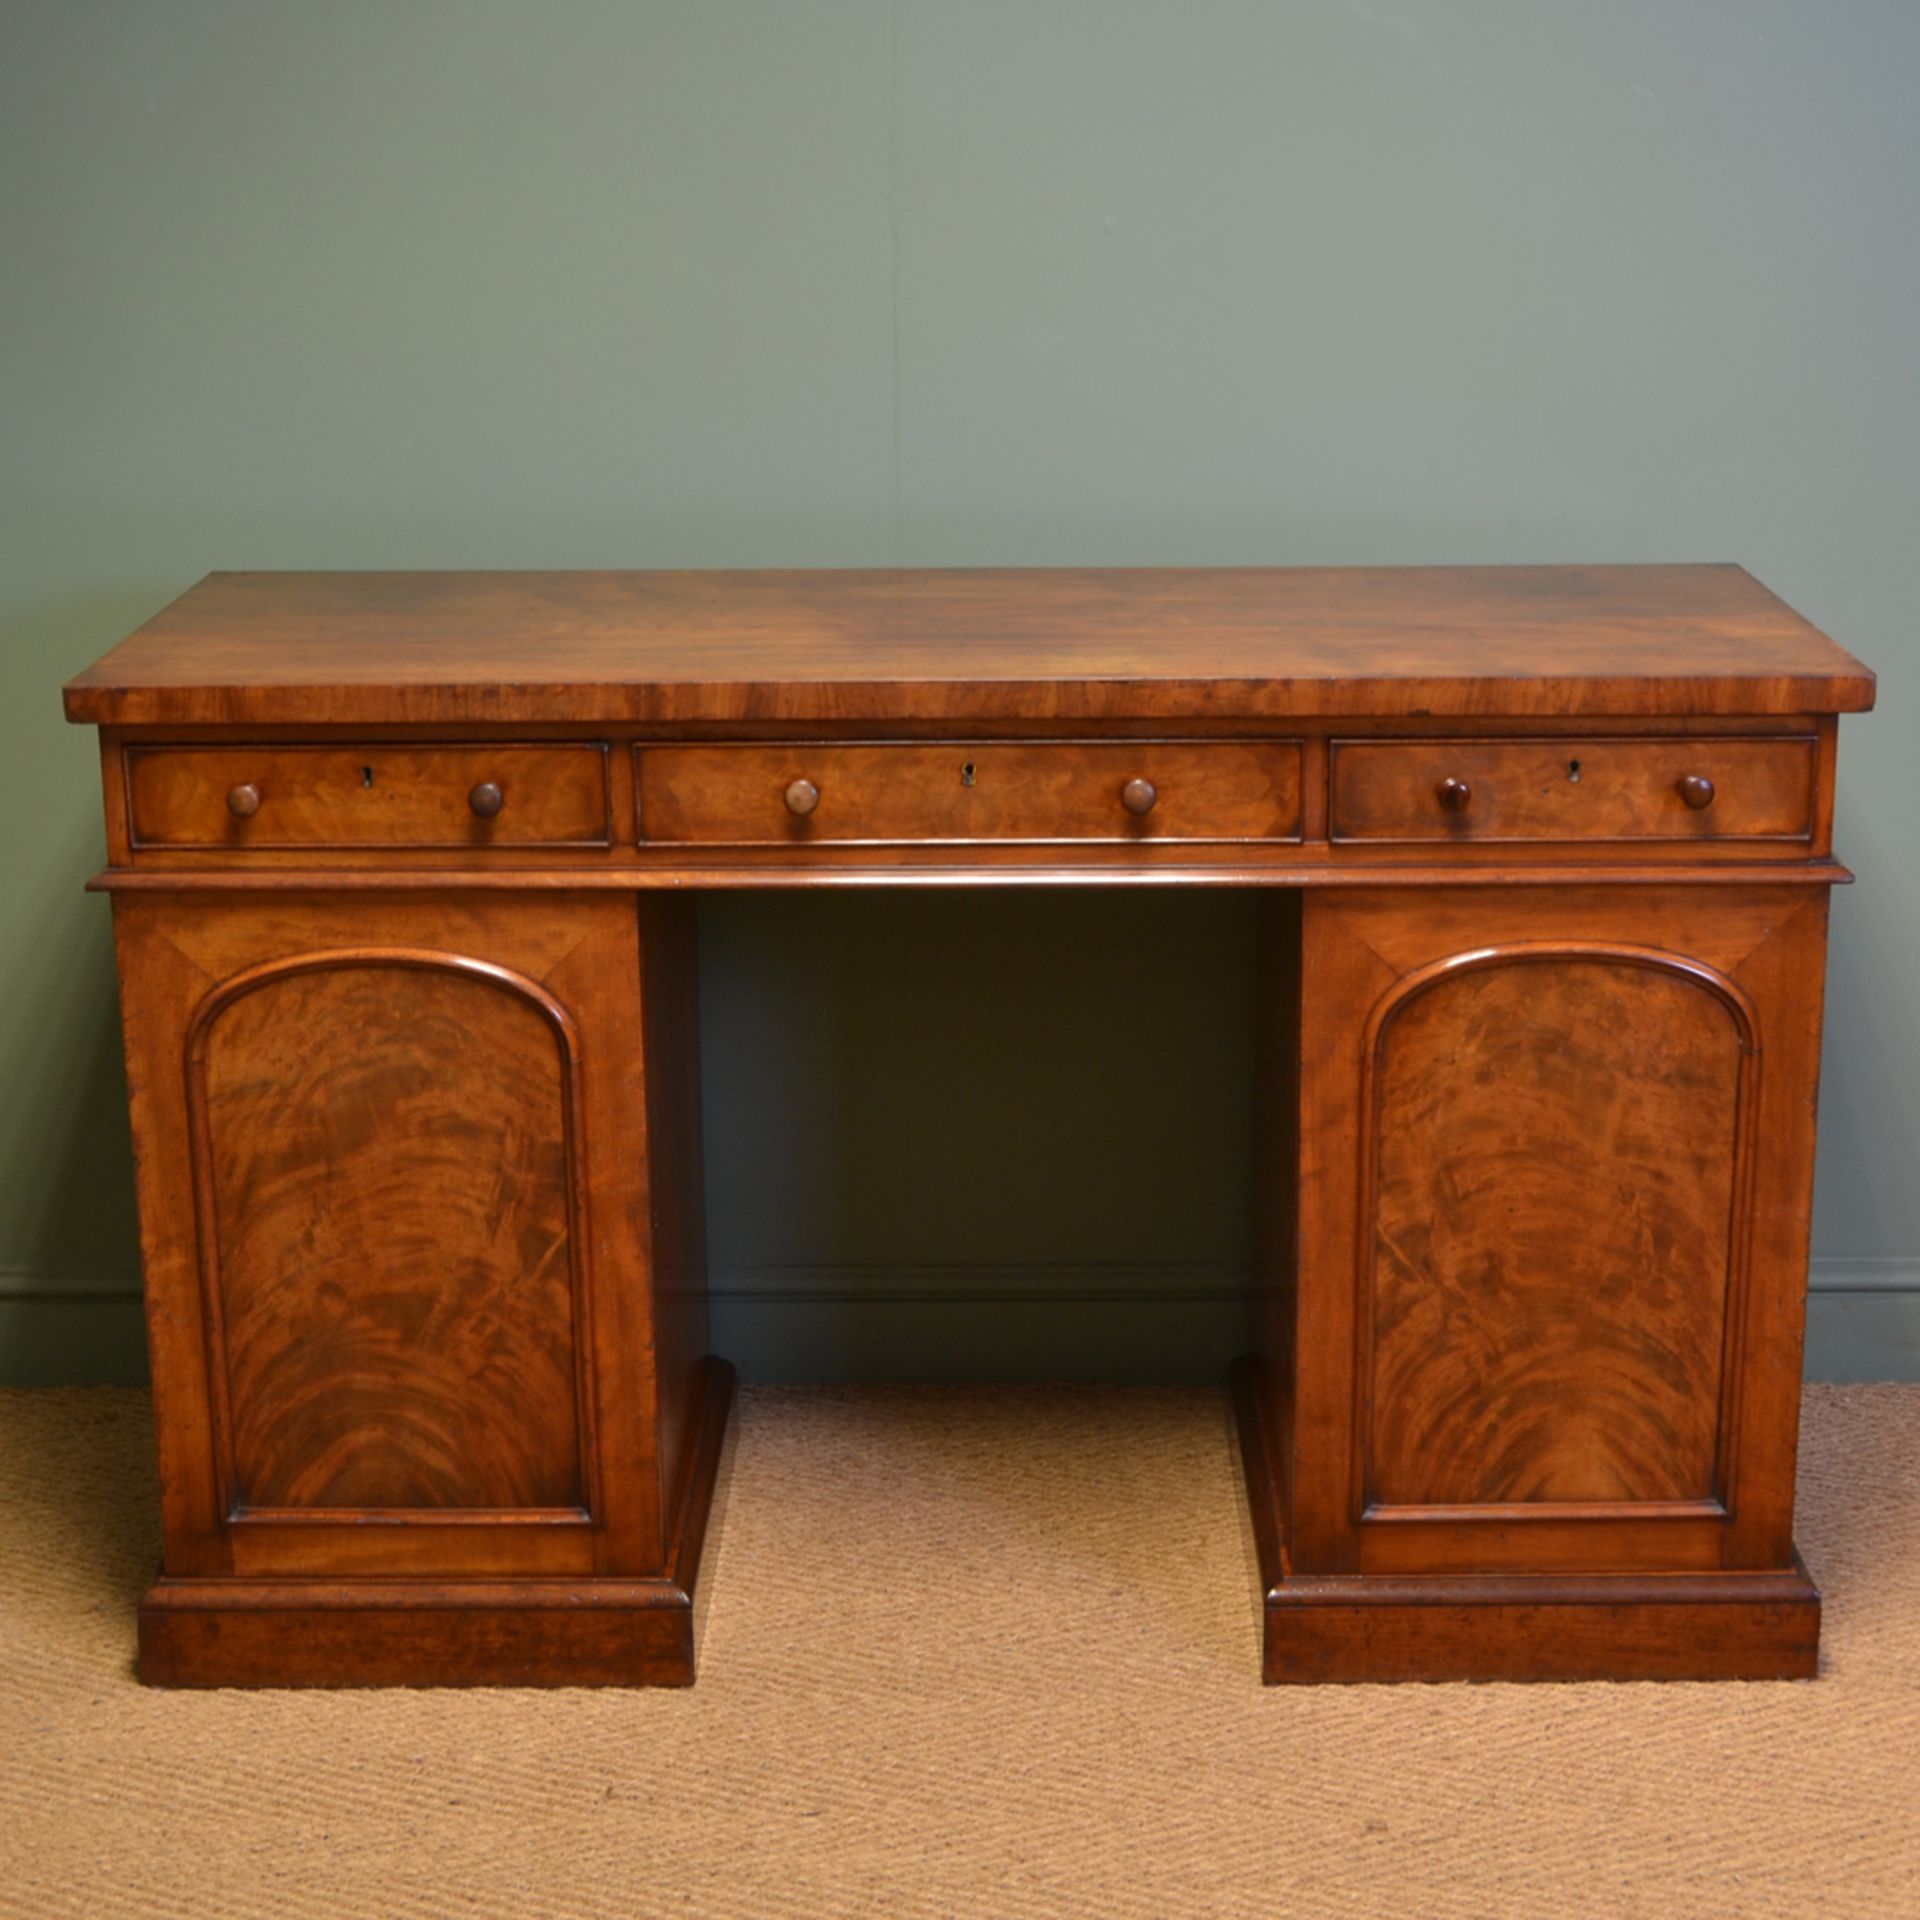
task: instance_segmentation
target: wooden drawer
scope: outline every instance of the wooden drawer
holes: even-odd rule
[[[643,844],[753,845],[980,842],[1293,841],[1300,837],[1301,750],[1297,741],[1145,741],[1120,743],[1014,742],[919,744],[726,744],[636,748],[635,758],[639,835]]]
[[[1812,832],[1816,756],[1813,736],[1337,741],[1331,749],[1330,837],[1336,841],[1632,841],[1742,838],[1807,841]]]
[[[228,850],[603,846],[610,843],[606,747],[563,744],[171,747],[132,748],[127,755],[131,842],[136,849]]]

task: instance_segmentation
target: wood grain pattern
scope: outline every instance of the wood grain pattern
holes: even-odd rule
[[[368,1580],[347,1593],[296,1587],[260,1592],[260,1582],[168,1581],[149,1589],[140,1610],[138,1671],[145,1684],[162,1688],[565,1687],[687,1686],[695,1679],[690,1599],[668,1582],[565,1581],[540,1587],[522,1580],[491,1592],[474,1582],[401,1584]]]
[[[1873,675],[1736,566],[1572,567],[1329,569],[902,570],[716,573],[232,573],[211,575],[66,688],[68,717],[91,723],[217,725],[761,721],[1195,718],[1275,715],[1824,714],[1870,706]]]
[[[1456,1680],[1778,1679],[1812,1677],[1817,1670],[1821,1599],[1796,1554],[1778,1571],[1320,1575],[1296,1573],[1286,1530],[1285,1467],[1289,1431],[1272,1417],[1282,1391],[1251,1356],[1234,1365],[1231,1382],[1262,1591],[1263,1678],[1269,1685]]]
[[[203,1255],[230,1511],[267,1518],[275,1510],[556,1510],[584,1519],[590,1506],[591,1446],[580,1324],[586,1248],[576,1164],[575,1041],[563,1011],[531,981],[453,955],[349,950],[301,956],[244,974],[209,996],[188,1031],[189,1101],[200,1168]]]
[[[142,1609],[142,1672],[173,1684],[688,1680],[691,1585],[725,1425],[725,1371],[706,1355],[694,890],[736,886],[1224,885],[1262,888],[1261,1362],[1236,1374],[1271,1679],[1774,1675],[1812,1670],[1820,1604],[1791,1548],[1794,1459],[1828,886],[1838,714],[1872,704],[1872,675],[1735,567],[954,573],[213,576],[68,688],[69,714],[99,722],[161,1468],[165,1576]]]
[[[1811,1047],[1820,985],[1825,895],[1778,887],[1667,885],[1631,889],[1482,887],[1309,892],[1304,898],[1300,1204],[1291,1506],[1283,1524],[1296,1570],[1320,1576],[1555,1570],[1561,1573],[1782,1568],[1791,1561],[1791,1480],[1781,1436],[1795,1428],[1811,1183]],[[1381,1494],[1367,1467],[1376,1400],[1371,1313],[1376,1253],[1366,1148],[1376,1099],[1368,1084],[1372,1023],[1408,982],[1494,951],[1530,946],[1651,949],[1683,967],[1722,977],[1749,1010],[1750,1044],[1729,1020],[1741,1072],[1739,1123],[1716,1140],[1682,1138],[1673,1165],[1654,1170],[1650,1221],[1664,1233],[1691,1216],[1705,1229],[1710,1182],[1727,1180],[1728,1219],[1743,1240],[1731,1260],[1715,1370],[1706,1319],[1676,1291],[1646,1299],[1656,1338],[1637,1353],[1660,1424],[1635,1433],[1646,1454],[1627,1496],[1568,1501],[1484,1498],[1497,1472],[1497,1419],[1477,1377],[1455,1368],[1468,1477],[1452,1486],[1444,1450],[1424,1469],[1402,1458],[1427,1506],[1368,1508]],[[1504,1058],[1518,1103],[1507,1118],[1523,1135],[1556,1110],[1533,1090],[1580,1052],[1551,1017],[1537,1032],[1520,982],[1508,1040],[1491,1024],[1482,1054],[1435,1030],[1427,1057],[1461,1056],[1446,1078],[1482,1125],[1498,1125],[1505,1083],[1489,1069]],[[1645,1152],[1633,1129],[1695,1110],[1699,1088],[1653,1100],[1649,1113],[1581,1109],[1576,1075],[1566,1123],[1586,1130],[1562,1159],[1562,1241],[1550,1258],[1578,1275],[1589,1243],[1623,1253],[1622,1226],[1587,1203],[1579,1170],[1611,1164],[1610,1119],[1632,1122],[1618,1142],[1630,1158]],[[1595,1367],[1611,1369],[1630,1329],[1642,1295],[1592,1296],[1579,1308],[1513,1291],[1461,1338],[1492,1340],[1495,1375],[1568,1327],[1568,1311],[1594,1315]],[[1657,1089],[1669,1040],[1683,1058],[1714,1029],[1684,996],[1675,1007],[1642,1006],[1660,1025],[1619,1058],[1645,1061]],[[1507,1190],[1468,1193],[1467,1219],[1494,1256],[1512,1250]],[[1510,1196],[1523,1211],[1535,1195],[1542,1234],[1556,1170],[1523,1169]],[[1676,1465],[1711,1427],[1715,1468],[1707,1499]],[[1562,1464],[1558,1491],[1600,1492],[1601,1469]],[[1447,1271],[1471,1274],[1476,1247],[1456,1234]],[[1426,1196],[1427,1217],[1460,1207],[1461,1195],[1439,1187]],[[1648,1265],[1656,1280],[1685,1278],[1658,1246]],[[1433,1365],[1444,1372],[1451,1322],[1434,1334]],[[1663,1361],[1660,1349],[1692,1326],[1691,1345]],[[1444,1171],[1445,1136],[1428,1141],[1435,1171]],[[1421,1391],[1412,1339],[1401,1349]],[[1684,1379],[1675,1365],[1690,1351],[1699,1360]],[[1540,1061],[1523,1058],[1530,1035],[1539,1041]],[[1446,1504],[1461,1491],[1481,1504]]]
[[[686,1686],[695,1680],[695,1597],[734,1385],[732,1368],[709,1359],[688,1412],[693,1425],[663,1572],[650,1577],[401,1579],[321,1577],[233,1579],[166,1576],[149,1589],[140,1605],[138,1671],[145,1684],[167,1687],[560,1686]]]
[[[1373,1683],[1406,1681],[1809,1680],[1817,1674],[1821,1595],[1801,1567],[1776,1573],[1666,1574],[1570,1577],[1297,1579],[1280,1583],[1267,1596],[1264,1677],[1269,1684]]]
[[[1332,752],[1331,834],[1336,841],[1708,840],[1733,837],[1807,842],[1814,816],[1815,739],[1811,734],[1795,738],[1626,740],[1562,737],[1537,741],[1335,742]],[[1712,798],[1705,804],[1689,804],[1688,782],[1707,782]]]
[[[1280,1529],[1292,1510],[1293,1423],[1299,1293],[1307,1250],[1300,1239],[1301,1105],[1299,1097],[1303,1034],[1311,1015],[1302,977],[1302,895],[1291,889],[1261,895],[1259,912],[1255,1172],[1256,1336],[1261,1362],[1242,1362],[1261,1400],[1261,1425],[1272,1438],[1271,1452],[1262,1452],[1257,1466],[1267,1476],[1266,1513],[1261,1513],[1262,1496],[1255,1497],[1255,1525]],[[1243,1433],[1243,1451],[1250,1476],[1257,1465]]]
[[[1359,1335],[1369,1414],[1361,1500],[1373,1519],[1384,1509],[1608,1502],[1716,1502],[1723,1348],[1734,1275],[1733,1198],[1743,1168],[1742,1087],[1755,1053],[1749,1013],[1730,983],[1666,955],[1542,944],[1473,955],[1412,976],[1378,1010],[1370,1032],[1369,1175],[1361,1185],[1373,1259]]]
[[[1067,735],[1003,720],[988,734],[926,740],[927,727],[902,724],[891,743],[849,721],[836,735],[768,741],[765,727],[743,726],[738,738],[658,738],[659,729],[609,724],[600,731],[617,745],[604,767],[612,817],[591,839],[498,839],[471,811],[473,794],[494,783],[480,782],[460,814],[458,781],[478,769],[468,761],[436,761],[441,844],[359,844],[320,837],[348,830],[368,803],[369,751],[426,748],[388,728],[358,728],[359,747],[338,761],[338,805],[318,809],[306,844],[269,844],[257,814],[245,820],[218,820],[225,797],[212,777],[197,791],[200,824],[178,842],[131,844],[124,760],[154,758],[161,747],[197,756],[213,750],[208,730],[245,764],[275,763],[290,749],[321,750],[326,730],[290,724],[271,740],[240,741],[233,730],[103,729],[113,885],[129,870],[218,885],[216,876],[325,873],[339,886],[402,885],[413,870],[463,875],[463,884],[564,884],[568,872],[594,876],[591,885],[642,886],[716,883],[707,869],[744,869],[767,877],[757,884],[810,885],[847,869],[941,865],[957,875],[1007,868],[1051,872],[1086,863],[1129,877],[1188,863],[1218,884],[1217,873],[1235,854],[1255,884],[1344,883],[1372,868],[1427,877],[1449,868],[1518,871],[1568,862],[1635,869],[1684,865],[1701,878],[1731,865],[1823,861],[1830,852],[1834,717],[1803,716],[1790,732],[1756,740],[1753,721],[1697,716],[1635,720],[1478,720],[1471,740],[1454,727],[1377,717],[1365,742],[1338,720],[1293,719],[1269,734],[1235,738],[1217,724],[1192,720],[1179,740],[1116,721]],[[1530,838],[1486,831],[1504,787],[1491,787],[1442,842],[1372,829],[1328,842],[1328,761],[1380,748],[1544,757],[1555,782],[1577,765],[1593,777],[1598,802],[1558,809]],[[1807,755],[1809,830],[1785,838],[1748,830],[1782,824],[1757,815],[1744,779],[1717,807],[1692,810],[1660,784],[1673,764],[1780,744]],[[754,746],[767,755],[871,754],[851,803],[872,816],[846,835],[849,793],[841,791],[840,830],[828,836],[808,817],[817,808],[819,786],[803,777],[782,787],[782,811],[770,824],[728,769],[728,753]],[[636,776],[643,765],[689,769],[699,807],[717,799],[732,818],[692,830],[695,837],[651,838],[639,818]],[[1121,779],[1118,834],[1105,825],[1114,814],[1106,783],[1090,778],[1109,751],[1194,759],[1182,772],[1184,821],[1165,807],[1152,780]],[[1222,777],[1237,754],[1299,756],[1297,822],[1283,827],[1251,777],[1243,793]],[[496,748],[449,741],[449,754],[539,753],[508,730]],[[1790,813],[1794,755],[1768,761]],[[1611,837],[1623,804],[1640,808],[1645,832]],[[972,763],[975,783],[960,805],[948,790]],[[1671,836],[1653,815],[1661,805],[1683,824]],[[586,832],[583,818],[569,825],[563,817],[540,830]],[[1433,811],[1434,796],[1414,788],[1410,805]],[[676,834],[673,792],[658,823]],[[1128,792],[1154,801],[1142,814],[1128,811]]]
[[[316,1577],[658,1574],[668,1563],[675,1516],[662,1494],[651,1280],[654,1229],[646,1150],[648,1089],[633,901],[614,895],[449,895],[414,889],[410,895],[351,898],[315,891],[117,901],[115,919],[135,1137],[153,1386],[161,1451],[165,1566],[169,1576]],[[212,992],[253,972],[323,954],[374,948],[464,954],[538,984],[578,1034],[574,1192],[587,1217],[585,1288],[574,1319],[579,1402],[593,1425],[598,1473],[590,1527],[574,1508],[279,1508],[232,1517],[230,1458],[210,1356],[217,1348],[203,1275],[205,1197],[197,1198],[183,1038]],[[468,1085],[464,1052],[449,1059],[443,1098],[457,1108]],[[685,1293],[699,1286],[691,1265],[675,1283]],[[484,1099],[487,1068],[472,1083]],[[279,1256],[297,1264],[297,1242]],[[685,1206],[660,1192],[660,1207]]]
[[[276,743],[235,747],[155,747],[128,751],[128,780],[132,846],[241,852],[309,848],[515,848],[607,845],[610,838],[605,747],[503,743],[482,746],[438,747],[367,744],[334,748]],[[237,812],[229,802],[235,790],[252,793],[253,804]]]
[[[640,837],[644,844],[826,846],[876,842],[1105,841],[1293,841],[1300,832],[1300,749],[1295,742],[996,743],[963,740],[941,745],[809,743],[639,748],[635,755]],[[1127,789],[1143,780],[1153,789],[1145,808],[1128,803]],[[806,805],[794,807],[793,788],[810,790]]]
[[[687,1475],[698,1462],[702,1411],[711,1376],[699,1033],[699,977],[695,903],[691,898],[652,894],[637,903],[643,1032],[645,1143],[651,1220],[651,1329],[657,1385],[657,1461],[661,1511],[687,1518]]]
[[[1830,860],[1744,860],[1730,854],[1714,866],[1654,860],[1589,861],[1568,855],[1535,861],[1461,855],[1444,861],[1344,860],[1323,847],[1263,858],[1244,846],[1220,851],[1196,842],[1089,846],[1051,843],[1036,852],[976,841],[956,846],[859,846],[817,851],[798,860],[785,848],[710,848],[693,855],[598,867],[516,867],[450,872],[397,865],[328,867],[317,863],[260,871],[199,867],[103,871],[87,883],[89,892],[148,896],[417,894],[428,879],[441,892],[481,895],[638,894],[694,890],[895,887],[1163,886],[1355,891],[1380,888],[1453,888],[1474,883],[1536,889],[1573,885],[1631,888],[1680,880],[1701,889],[1765,884],[1822,890],[1853,881],[1852,871]]]

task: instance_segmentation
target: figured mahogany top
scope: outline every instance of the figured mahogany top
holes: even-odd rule
[[[695,722],[1093,721],[1201,718],[1802,714],[1862,710],[1873,704],[1873,674],[1735,565],[1385,569],[1108,569],[663,572],[212,573],[65,688],[73,721],[136,725],[296,725]]]

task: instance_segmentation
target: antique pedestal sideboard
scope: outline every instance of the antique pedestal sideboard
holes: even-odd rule
[[[1812,1674],[1820,1608],[1791,1531],[1828,888],[1837,716],[1872,704],[1872,675],[1735,566],[1511,569],[212,575],[68,686],[68,717],[98,726],[139,1199],[164,1514],[164,1568],[140,1611],[140,1672],[158,1684],[689,1682],[693,1590],[729,1405],[731,1370],[707,1349],[696,1023],[695,896],[709,888],[1120,884],[1258,889],[1263,906],[1258,1334],[1234,1379],[1273,1681]]]

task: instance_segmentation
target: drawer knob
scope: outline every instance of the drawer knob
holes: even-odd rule
[[[496,782],[488,781],[477,784],[470,790],[468,800],[471,811],[481,819],[491,819],[500,813],[504,804],[504,793]]]
[[[1143,817],[1151,812],[1157,803],[1157,791],[1153,783],[1143,778],[1128,779],[1121,791],[1122,804],[1134,815]]]
[[[820,790],[814,782],[803,777],[791,782],[784,791],[784,802],[789,811],[797,817],[804,817],[811,814],[818,806],[820,798]]]
[[[251,783],[241,783],[229,789],[226,798],[227,808],[232,816],[243,819],[251,817],[257,812],[261,802],[261,795],[257,786]]]
[[[1678,792],[1686,806],[1694,810],[1703,810],[1711,805],[1715,797],[1715,786],[1711,779],[1697,774],[1688,774],[1678,782]]]
[[[1440,806],[1448,812],[1457,813],[1464,812],[1470,804],[1472,793],[1470,783],[1457,777],[1447,777],[1438,784],[1436,793]]]

